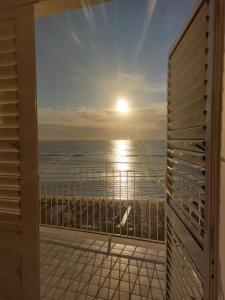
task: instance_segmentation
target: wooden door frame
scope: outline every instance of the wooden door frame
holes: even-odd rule
[[[207,198],[206,213],[208,219],[211,226],[206,229],[206,244],[209,239],[207,251],[209,255],[209,266],[208,275],[209,281],[206,288],[207,290],[208,299],[213,300],[218,298],[218,285],[219,243],[219,214],[220,192],[220,166],[221,144],[221,130],[223,85],[223,71],[224,49],[224,16],[225,0],[209,0],[209,57],[212,58],[208,62],[208,69],[207,80],[209,81],[207,94],[211,101],[207,101],[207,111],[211,112],[207,116],[207,122],[211,125],[208,129],[207,136],[209,137],[208,146],[206,153],[206,163],[209,167],[206,176],[206,181],[208,184],[206,187],[206,194]]]
[[[0,11],[15,8],[21,6],[30,5],[34,5],[35,15],[35,17],[42,17],[54,14],[72,10],[100,4],[107,2],[114,1],[112,0],[60,0],[1,0],[0,3]]]

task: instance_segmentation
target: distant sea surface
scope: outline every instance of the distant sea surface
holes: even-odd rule
[[[122,199],[130,199],[134,197],[143,199],[146,198],[165,199],[165,194],[164,177],[166,165],[165,149],[166,149],[165,141],[151,141],[113,140],[111,141],[40,141],[40,169],[41,191],[42,195],[51,194],[72,195],[76,194],[85,197],[89,196],[98,197],[104,197]]]
[[[72,174],[74,170],[79,168],[98,169],[106,167],[118,171],[133,171],[144,170],[149,172],[153,176],[163,175],[165,173],[166,161],[166,141],[156,140],[147,140],[143,141],[131,140],[90,141],[85,140],[81,141],[39,141],[40,165],[40,172],[41,176],[47,176],[48,174],[54,176],[57,172],[66,175]]]
[[[132,236],[164,240],[165,216],[164,212],[165,194],[165,182],[164,177],[166,165],[166,141],[111,140],[113,141],[40,141],[40,178],[41,210],[41,223],[46,224],[62,225],[68,227],[120,234]],[[124,222],[124,216],[130,220]]]

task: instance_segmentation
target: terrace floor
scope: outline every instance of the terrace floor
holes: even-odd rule
[[[128,239],[117,237],[112,237],[110,244],[108,235],[95,234],[41,226],[40,231],[41,282],[41,299],[44,300],[50,299],[54,300],[61,299],[71,300],[86,299],[117,299],[124,300],[129,299],[133,300],[144,299],[165,299],[165,253],[163,244]]]

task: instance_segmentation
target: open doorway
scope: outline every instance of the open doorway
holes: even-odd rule
[[[166,6],[164,1],[125,1],[120,0],[53,16],[37,20],[36,26],[40,156],[40,177],[41,265],[41,296],[56,299],[87,297],[106,299],[115,299],[135,297],[163,299],[165,292],[165,212],[165,191],[164,178],[166,170],[166,124],[167,66],[168,52],[171,44],[196,1],[181,2],[174,1]]]

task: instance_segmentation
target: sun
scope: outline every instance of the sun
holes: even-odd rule
[[[118,100],[117,107],[117,112],[121,113],[125,113],[128,112],[129,108],[129,104],[127,100],[128,99],[123,98],[119,98]]]

